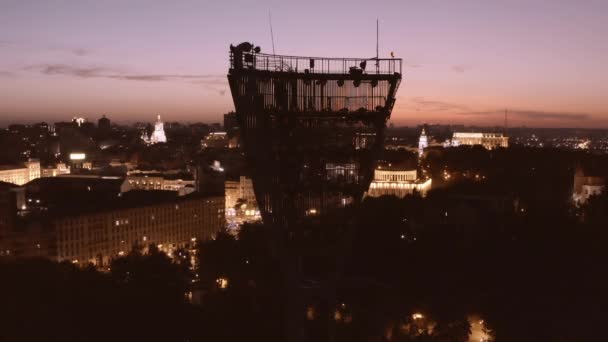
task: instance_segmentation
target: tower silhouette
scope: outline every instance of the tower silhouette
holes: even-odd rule
[[[261,49],[250,43],[230,47],[230,66],[228,78],[239,125],[242,129],[243,145],[247,162],[251,172],[254,189],[265,226],[271,231],[271,245],[276,257],[280,260],[284,283],[286,310],[284,326],[286,340],[302,341],[306,335],[302,328],[304,316],[304,300],[308,297],[320,297],[324,303],[325,318],[329,320],[335,300],[333,294],[340,277],[341,261],[348,246],[353,227],[352,212],[359,204],[372,179],[375,162],[383,147],[385,126],[395,103],[395,96],[401,80],[401,59],[328,58],[285,56],[261,53]],[[367,71],[368,61],[377,67]],[[331,331],[328,332],[327,340],[331,340]],[[326,339],[315,336],[317,341]]]

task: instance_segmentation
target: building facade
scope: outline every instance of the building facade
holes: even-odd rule
[[[431,178],[424,180],[418,178],[416,169],[410,170],[391,168],[377,168],[374,172],[374,179],[371,183],[366,196],[374,197],[378,197],[386,195],[391,195],[402,198],[415,192],[417,192],[424,197],[431,188],[432,182]]]
[[[195,187],[196,183],[194,179],[171,178],[160,175],[145,175],[131,174],[126,176],[126,179],[132,190],[157,190],[176,191],[181,196],[189,194],[195,191]]]
[[[41,169],[41,177],[54,177],[62,175],[66,175],[71,173],[71,168],[67,165],[64,163],[58,163],[53,167],[46,167]]]
[[[241,175],[238,181],[228,180],[225,183],[226,213],[227,220],[231,222],[235,220],[240,222],[253,221],[261,220],[260,211],[256,199],[253,187],[253,183],[251,178]],[[237,208],[238,203],[242,204]]]
[[[10,165],[0,166],[0,181],[15,184],[20,186],[25,184],[33,180],[41,177],[41,168],[40,161],[36,159],[30,159],[22,165]]]
[[[508,148],[508,138],[501,133],[472,133],[454,132],[450,145],[454,147],[464,145],[470,146],[481,145],[486,149],[490,150],[498,148]]]
[[[599,176],[593,176],[585,174],[582,168],[578,167],[575,172],[574,179],[573,188],[573,192],[572,196],[573,200],[576,205],[580,205],[584,204],[588,201],[591,196],[600,195],[605,191],[606,185],[606,178]]]
[[[225,180],[225,204],[227,213],[230,208],[234,209],[238,199],[240,198],[240,181],[230,180]]]
[[[224,227],[224,196],[214,197],[191,197],[169,202],[86,214],[65,216],[53,219],[50,224],[54,236],[50,240],[50,258],[57,261],[67,261],[83,265],[92,264],[98,267],[105,267],[115,258],[126,254],[135,246],[146,246],[153,243],[161,250],[170,254],[176,249],[191,246],[193,242],[211,239]]]
[[[229,138],[226,132],[210,132],[205,138],[201,140],[201,149],[214,148],[219,148],[217,149],[227,148],[229,143]]]

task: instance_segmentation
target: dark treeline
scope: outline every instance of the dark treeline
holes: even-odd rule
[[[303,321],[309,333],[306,340],[317,341],[329,331],[339,341],[468,341],[472,332],[471,317],[483,322],[487,334],[495,341],[595,341],[604,339],[603,323],[608,302],[608,280],[604,266],[608,260],[608,194],[592,197],[586,205],[576,208],[571,202],[573,169],[579,162],[603,165],[604,158],[549,150],[513,150],[489,152],[475,149],[453,149],[447,152],[428,155],[427,161],[432,178],[443,178],[444,168],[456,175],[423,198],[416,195],[400,199],[393,197],[368,198],[352,217],[352,247],[343,250],[344,263],[335,293],[336,307],[327,309],[332,315],[325,320],[315,300],[303,303]],[[272,248],[270,232],[260,225],[245,225],[237,238],[224,234],[200,245],[197,268],[193,270],[178,258],[172,259],[152,248],[146,255],[136,250],[127,256],[115,260],[107,272],[38,260],[0,264],[0,341],[281,341],[284,301],[280,261]],[[186,297],[193,280],[202,293],[200,304],[188,304]],[[486,177],[461,176],[468,172]],[[331,224],[322,229],[336,229]]]

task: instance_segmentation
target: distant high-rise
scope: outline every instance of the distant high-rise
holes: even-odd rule
[[[154,130],[151,135],[150,140],[151,144],[162,143],[166,143],[167,139],[164,130],[164,125],[161,119],[160,115],[158,115]]]
[[[238,128],[238,124],[237,117],[235,112],[232,112],[224,114],[224,124],[223,122],[224,127],[224,131],[229,132],[233,130],[234,129]]]
[[[101,130],[110,130],[111,126],[111,122],[104,114],[98,121],[98,128]]]

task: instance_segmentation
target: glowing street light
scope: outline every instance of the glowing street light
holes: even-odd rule
[[[414,313],[413,315],[412,313],[412,318],[415,320],[419,320],[424,318],[424,316],[420,313]]]
[[[228,279],[224,277],[219,277],[221,278],[216,279],[216,283],[218,287],[219,288],[223,290],[227,289],[229,284]]]

